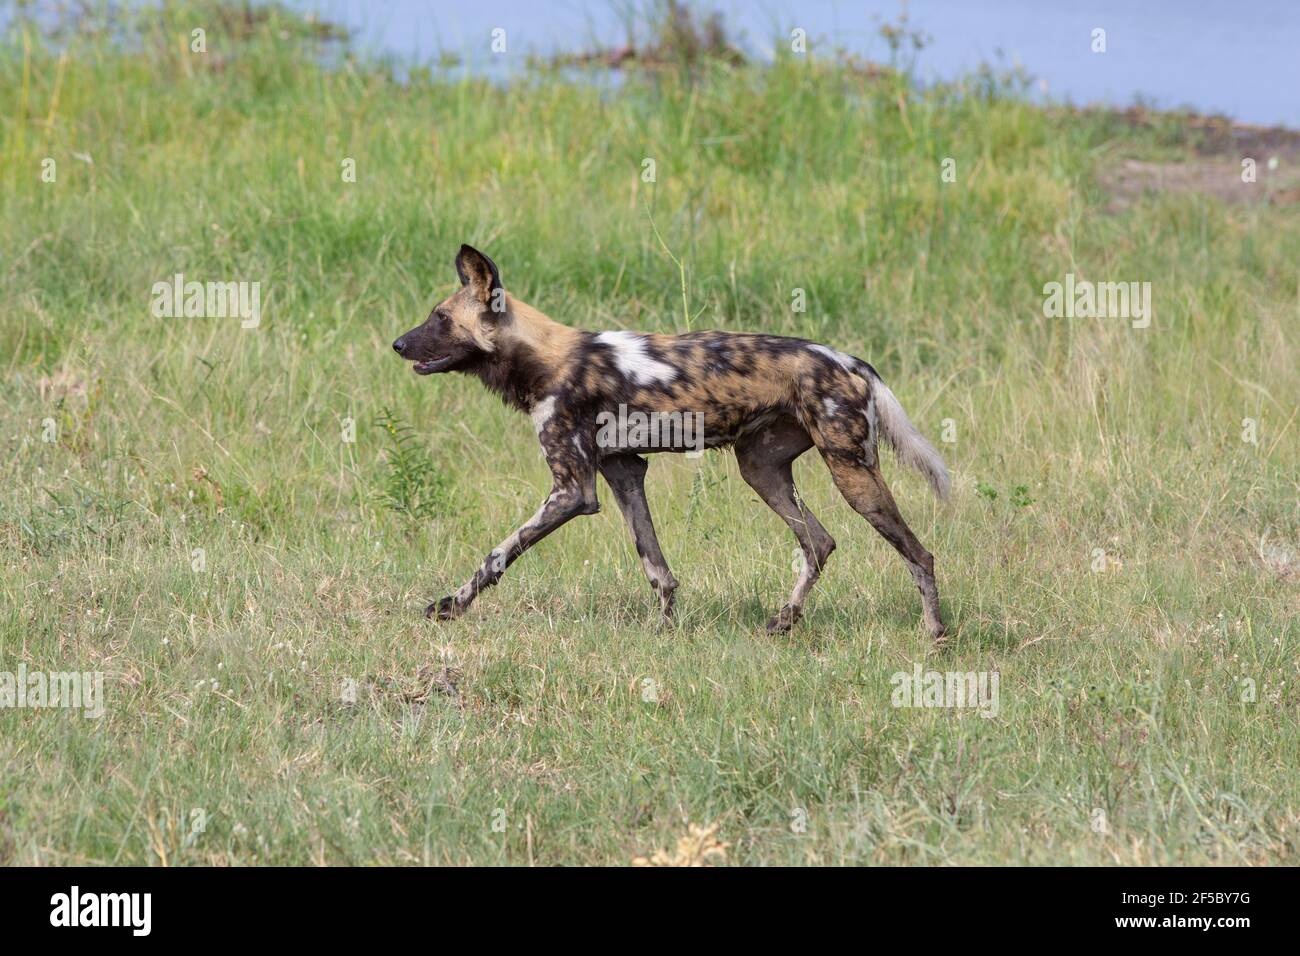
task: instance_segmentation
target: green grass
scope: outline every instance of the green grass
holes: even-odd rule
[[[136,40],[143,53],[75,37],[65,51],[11,35],[0,61],[0,556],[0,670],[103,670],[108,712],[99,720],[39,709],[0,710],[0,862],[175,864],[623,863],[675,843],[690,824],[715,825],[731,863],[1294,863],[1300,819],[1298,656],[1300,222],[1291,207],[1233,206],[1193,195],[1156,195],[1108,216],[1098,174],[1123,155],[1186,153],[1177,133],[1134,130],[1108,116],[1045,113],[988,81],[919,94],[901,78],[869,79],[822,59],[789,57],[768,68],[705,65],[604,85],[536,73],[499,86],[433,70],[396,84],[384,66],[349,60],[332,70],[271,28],[238,46],[212,28],[205,59],[182,42],[194,18],[179,13]],[[549,487],[530,424],[465,377],[415,378],[388,347],[454,285],[451,258],[465,240],[491,253],[513,293],[572,326],[677,331],[710,327],[806,335],[871,360],[933,441],[951,418],[954,500],[943,507],[888,458],[884,468],[910,524],[936,556],[952,645],[929,654],[906,567],[838,497],[815,455],[796,465],[802,494],[840,544],[800,626],[784,637],[761,632],[793,581],[794,539],[742,482],[729,455],[655,460],[647,488],[679,592],[679,624],[664,630],[612,498],[531,551],[457,623],[426,622],[422,607],[464,581],[489,548],[533,512]],[[1119,319],[1045,319],[1042,288],[1065,276],[1152,282],[1155,322],[1142,331]],[[919,662],[938,671],[998,671],[1000,714],[892,707],[890,676]],[[150,287],[179,271],[188,279],[261,281],[263,320],[154,318]],[[398,457],[385,412],[416,429]],[[939,181],[944,157],[957,160],[957,183]],[[57,161],[57,182],[40,181],[42,158]],[[1257,444],[1241,441],[1243,418],[1257,421]],[[655,159],[657,183],[641,181],[642,159]]]

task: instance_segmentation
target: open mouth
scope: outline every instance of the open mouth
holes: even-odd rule
[[[451,359],[451,355],[442,355],[431,359],[415,362],[412,368],[416,374],[425,375],[432,374],[446,368],[450,363]]]

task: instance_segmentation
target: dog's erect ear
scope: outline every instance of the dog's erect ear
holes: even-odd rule
[[[496,294],[502,288],[498,269],[496,265],[488,256],[468,245],[462,245],[455,261],[456,269],[463,286],[468,287],[475,296],[486,305],[492,306],[497,303],[503,303],[503,296]]]

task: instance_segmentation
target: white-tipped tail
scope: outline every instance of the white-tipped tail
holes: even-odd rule
[[[908,418],[896,396],[875,374],[867,376],[872,386],[880,433],[893,450],[901,463],[915,469],[924,476],[940,499],[946,499],[950,491],[950,476],[940,453],[916,428]]]

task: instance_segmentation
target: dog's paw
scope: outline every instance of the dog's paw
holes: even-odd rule
[[[801,612],[799,608],[787,604],[769,621],[766,627],[767,634],[787,633],[801,617]]]
[[[674,600],[670,591],[666,599],[661,599],[660,609],[660,613],[658,617],[658,625],[662,628],[672,628],[676,625]]]
[[[428,606],[425,611],[425,618],[443,621],[452,620],[458,617],[463,613],[464,609],[456,600],[454,596],[447,596]]]

